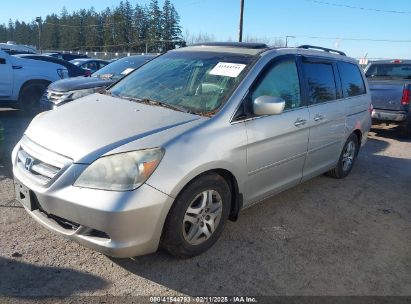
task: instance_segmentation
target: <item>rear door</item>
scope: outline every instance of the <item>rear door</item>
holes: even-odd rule
[[[10,61],[10,56],[4,52],[0,50],[0,98],[6,98],[11,96],[13,91],[13,73],[12,64]]]
[[[323,58],[316,58],[304,57],[302,65],[302,69],[304,74],[306,92],[309,112],[309,138],[308,151],[303,174],[305,180],[322,173],[327,170],[337,162],[340,154],[342,143],[345,137],[345,127],[346,123],[345,104],[341,94],[341,87],[338,76],[338,71],[334,62]]]
[[[253,202],[279,191],[299,183],[302,177],[302,171],[308,146],[308,126],[309,112],[301,96],[301,84],[299,78],[299,70],[295,56],[287,55],[276,59],[265,68],[256,83],[250,90],[247,101],[251,105],[253,100],[260,96],[277,96],[282,98],[287,102],[283,114],[276,115],[252,117],[246,120],[246,127],[248,140],[247,155],[247,168],[248,174],[247,189],[248,194],[247,201]]]

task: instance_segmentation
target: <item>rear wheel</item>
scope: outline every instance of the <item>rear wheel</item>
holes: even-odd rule
[[[332,177],[337,178],[344,178],[349,174],[352,169],[356,159],[358,153],[359,147],[358,138],[355,134],[351,134],[347,140],[343,148],[338,162],[336,167],[329,171],[327,174]]]
[[[19,99],[19,104],[21,112],[24,116],[34,116],[40,112],[40,100],[46,89],[47,89],[48,83],[39,81],[40,82],[32,82],[24,85],[20,92]]]
[[[224,179],[220,176],[214,173],[210,173],[202,176],[190,183],[182,192],[178,197],[170,211],[165,223],[161,243],[161,247],[174,256],[181,258],[188,258],[202,253],[208,249],[217,241],[223,230],[226,221],[229,215],[231,200],[230,188]]]

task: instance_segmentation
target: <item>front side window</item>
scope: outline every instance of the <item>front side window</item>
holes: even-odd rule
[[[355,64],[344,62],[338,62],[337,64],[341,79],[343,94],[344,97],[350,97],[365,94],[366,91],[362,76],[358,68]]]
[[[260,96],[264,96],[281,97],[286,102],[285,109],[286,110],[297,108],[301,106],[301,101],[299,80],[297,67],[294,59],[285,60],[275,64],[265,75],[259,83],[251,95],[253,100]]]
[[[190,112],[208,115],[215,112],[228,98],[234,89],[243,78],[246,72],[246,67],[252,63],[254,57],[250,55],[226,53],[178,51],[179,52],[171,52],[156,58],[121,80],[109,90],[112,95],[125,98],[154,100],[163,103],[178,106],[186,109]]]
[[[303,69],[305,77],[307,84],[308,92],[308,96],[310,104],[316,104],[324,102],[331,101],[337,99],[337,93],[336,86],[332,64],[327,63],[305,62],[303,64]]]

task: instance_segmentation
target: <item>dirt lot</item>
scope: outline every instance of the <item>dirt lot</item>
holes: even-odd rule
[[[411,141],[401,138],[395,128],[381,127],[374,129],[350,176],[342,181],[322,176],[314,179],[242,212],[237,222],[228,224],[221,238],[213,248],[201,256],[188,260],[177,260],[162,252],[133,259],[112,259],[78,245],[48,231],[36,223],[14,199],[11,168],[9,157],[12,147],[21,136],[29,121],[21,118],[13,111],[0,111],[0,120],[6,130],[5,156],[0,164],[0,296],[139,295],[173,295],[180,293],[191,295],[411,295]]]

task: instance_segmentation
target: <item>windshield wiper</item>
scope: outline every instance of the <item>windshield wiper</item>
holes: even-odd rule
[[[188,109],[185,107],[173,104],[165,103],[157,100],[145,98],[138,98],[126,96],[123,96],[119,95],[118,97],[126,99],[132,101],[146,104],[151,105],[156,105],[167,108],[186,113],[190,113],[189,109]]]

